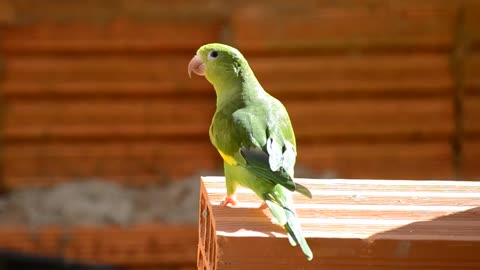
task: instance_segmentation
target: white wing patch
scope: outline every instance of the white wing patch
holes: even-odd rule
[[[286,141],[285,142],[285,150],[282,156],[283,159],[282,164],[284,168],[289,174],[289,175],[293,177],[294,167],[295,162],[296,158],[296,152],[294,146],[290,142]]]
[[[274,139],[270,137],[267,141],[267,145],[266,146],[267,152],[269,155],[269,165],[271,170],[274,171],[278,171],[282,165],[283,164],[282,151],[281,147],[280,146]]]
[[[285,150],[283,151],[282,147],[271,137],[267,140],[266,149],[269,156],[269,166],[272,171],[278,171],[282,166],[291,176],[293,173],[293,169],[296,157],[295,149],[293,145],[287,141],[285,141],[285,147],[284,145]]]

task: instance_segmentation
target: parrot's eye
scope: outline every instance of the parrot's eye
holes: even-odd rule
[[[219,55],[218,51],[214,50],[213,50],[208,54],[208,58],[211,59],[216,59]]]

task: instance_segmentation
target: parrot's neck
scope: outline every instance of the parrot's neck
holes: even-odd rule
[[[263,89],[251,70],[247,70],[250,72],[241,73],[240,76],[233,76],[225,80],[218,81],[213,84],[216,92],[217,100],[217,109],[223,108],[225,106],[229,106],[232,104],[237,104],[240,106],[244,105],[252,101],[261,96],[264,96],[266,93]]]

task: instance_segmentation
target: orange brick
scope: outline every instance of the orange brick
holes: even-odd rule
[[[410,1],[393,2],[389,1],[371,1],[370,6],[364,3],[349,1],[350,5],[321,5],[306,12],[277,12],[269,7],[264,9],[252,7],[247,7],[237,12],[233,18],[232,23],[235,44],[245,49],[266,51],[277,50],[297,50],[373,48],[447,48],[452,46],[457,6],[441,1],[425,1],[421,3]]]
[[[6,139],[32,138],[33,139],[48,136],[59,138],[65,137],[82,138],[104,138],[109,136],[118,137],[141,137],[190,136],[208,134],[208,129],[214,110],[214,99],[210,100],[196,98],[172,99],[162,98],[146,100],[142,98],[134,100],[130,99],[122,99],[72,100],[68,101],[60,100],[51,100],[11,102],[5,123]]]
[[[463,155],[464,175],[465,179],[472,180],[480,180],[480,168],[479,164],[480,160],[480,137],[477,136],[476,138],[466,139],[463,144]]]
[[[12,1],[5,0],[1,0],[0,3],[0,23],[5,24],[14,23],[17,18],[17,16],[16,11],[11,2]]]
[[[177,141],[173,143],[169,140],[153,140],[123,141],[85,141],[29,142],[11,143],[6,146],[5,153],[5,168],[4,173],[5,185],[10,189],[28,186],[45,186],[67,181],[96,177],[124,183],[130,185],[141,185],[164,182],[191,176],[200,169],[213,170],[221,166],[220,158],[210,143],[207,135],[201,140]]]
[[[215,22],[195,21],[140,22],[124,20],[118,20],[106,25],[102,24],[72,23],[65,24],[53,23],[43,23],[13,27],[4,31],[0,47],[5,53],[35,52],[39,53],[58,52],[80,53],[93,52],[111,53],[126,52],[183,51],[195,49],[207,42],[215,40],[219,37],[219,24]]]
[[[480,51],[474,51],[467,57],[465,59],[464,81],[466,88],[466,92],[470,94],[470,93],[480,95]]]
[[[198,237],[196,227],[185,225],[143,224],[125,228],[107,227],[72,227],[68,228],[58,227],[43,227],[33,231],[21,226],[14,227],[0,226],[0,247],[29,253],[56,256],[63,256],[71,260],[95,263],[102,263],[138,269],[142,268],[176,266],[182,267],[195,264],[196,245]]]
[[[310,168],[314,168],[318,171],[332,174],[336,177],[343,178],[400,179],[416,180],[417,179],[450,179],[454,176],[452,164],[453,152],[448,140],[441,142],[418,142],[410,141],[390,142],[370,141],[319,143],[310,143],[299,141],[298,148],[298,159],[297,164]]]
[[[155,82],[160,84],[166,82],[176,82],[179,84],[187,84],[193,80],[189,79],[187,72],[187,65],[197,48],[193,48],[189,51],[184,53],[171,55],[167,53],[140,55],[131,55],[127,54],[117,55],[106,55],[99,57],[93,53],[80,58],[70,55],[53,56],[51,55],[38,55],[26,57],[22,56],[11,56],[6,58],[3,63],[6,73],[4,79],[8,82],[19,82],[31,81],[37,83],[68,82],[72,82],[81,83],[86,81],[95,82],[107,82],[111,81],[122,82]]]
[[[418,138],[449,138],[453,133],[453,112],[451,100],[447,98],[415,99],[379,99],[367,98],[365,99],[338,99],[284,100],[285,105],[289,111],[294,128],[299,139],[308,138],[313,140],[330,139],[348,139],[371,138],[381,140],[397,138],[411,139]]]
[[[118,82],[113,81],[103,82],[89,81],[40,83],[15,81],[17,82],[5,82],[2,86],[5,92],[5,97],[28,97],[33,98],[44,97],[89,97],[93,98],[98,97],[143,97],[145,98],[169,95],[183,96],[187,94],[194,96],[202,95],[213,96],[213,89],[208,85],[206,81],[200,81],[201,77],[195,80],[183,82],[179,81],[175,82],[148,82],[143,81],[137,82],[133,81],[125,82],[120,81]]]
[[[464,27],[463,31],[465,32],[465,37],[468,41],[478,45],[480,41],[480,32],[478,26],[478,19],[480,15],[480,3],[475,0],[462,0],[464,16]]]
[[[463,114],[464,118],[464,132],[467,137],[476,137],[480,136],[480,95],[466,95],[464,98],[464,110]]]
[[[250,58],[247,52],[248,60],[257,77],[265,88],[274,94],[316,96],[341,95],[346,96],[366,94],[377,95],[396,94],[407,95],[444,94],[451,93],[454,88],[448,54],[440,53],[382,54],[338,55],[333,54],[297,56],[293,55],[281,56],[258,56],[254,54]]]

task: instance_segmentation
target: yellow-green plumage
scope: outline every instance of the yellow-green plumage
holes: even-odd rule
[[[307,259],[311,260],[313,255],[301,232],[291,197],[291,192],[297,191],[311,198],[311,195],[307,188],[295,183],[293,179],[296,154],[296,143],[294,133],[287,111],[280,101],[271,96],[262,88],[242,54],[234,48],[221,44],[208,44],[201,47],[197,52],[195,64],[190,63],[189,68],[198,74],[204,75],[214,87],[217,95],[216,108],[210,129],[210,139],[224,160],[224,166],[227,190],[227,197],[234,195],[236,188],[240,185],[253,190],[266,204],[280,225],[284,226],[291,244],[300,246]]]

